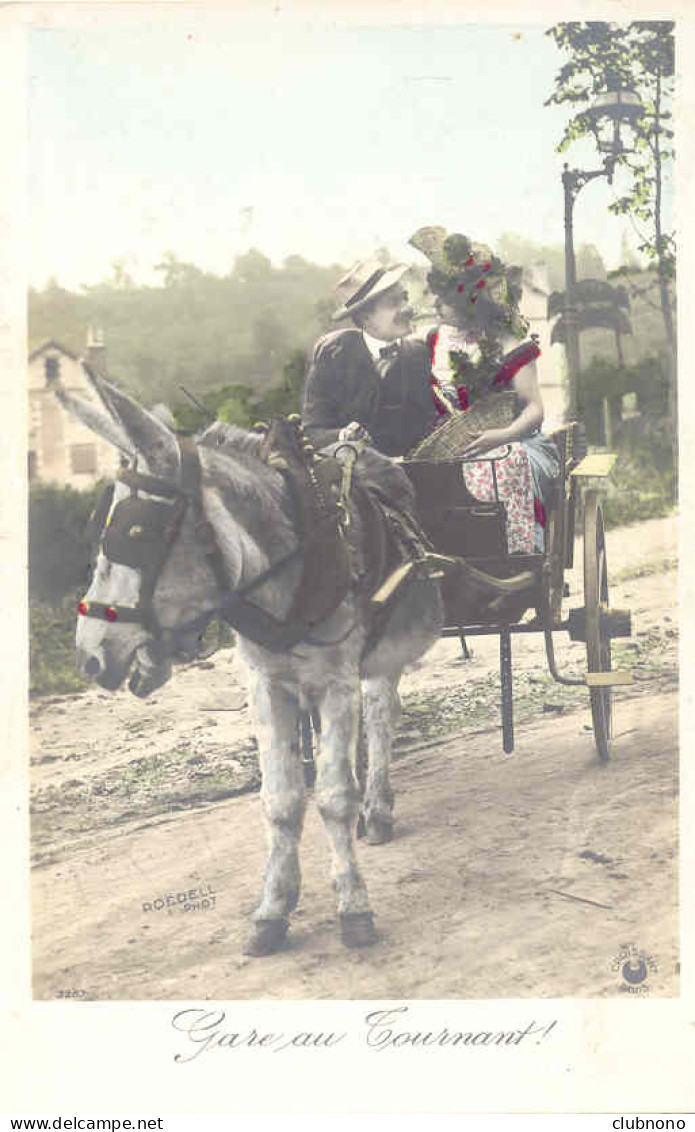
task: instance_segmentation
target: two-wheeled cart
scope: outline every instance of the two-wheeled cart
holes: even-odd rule
[[[543,632],[549,672],[561,684],[586,686],[589,692],[595,742],[601,763],[609,760],[612,727],[611,695],[613,686],[631,683],[631,673],[612,669],[611,648],[613,638],[631,636],[630,611],[610,609],[605,539],[602,511],[596,490],[584,492],[583,541],[583,604],[563,617],[562,602],[569,593],[564,571],[573,567],[576,516],[581,480],[607,477],[616,457],[603,452],[578,457],[579,428],[572,423],[552,434],[560,455],[561,469],[550,505],[546,509],[545,551],[541,554],[508,554],[504,507],[499,501],[483,503],[473,497],[465,486],[462,458],[440,461],[405,461],[403,465],[417,492],[421,522],[442,562],[442,584],[446,613],[444,636],[466,638],[483,635],[498,635],[500,648],[501,716],[504,752],[511,753],[514,748],[512,658],[513,636]],[[562,630],[573,640],[586,642],[587,672],[582,678],[562,675],[557,668],[552,635]],[[484,597],[463,582],[455,567],[457,561],[493,577],[515,581],[517,592]],[[496,488],[495,460],[488,457],[491,463]],[[531,610],[532,620],[523,619]]]

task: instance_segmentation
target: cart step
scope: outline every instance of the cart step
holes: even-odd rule
[[[605,478],[609,475],[617,459],[617,454],[607,452],[603,453],[596,452],[588,455],[571,471],[570,475],[574,478]]]
[[[628,685],[633,683],[632,673],[628,670],[613,670],[615,671],[597,672],[588,672],[586,675],[586,685],[590,687],[609,687],[621,685]]]

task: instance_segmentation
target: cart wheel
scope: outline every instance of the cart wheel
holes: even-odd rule
[[[590,672],[607,672],[611,670],[611,643],[602,614],[609,604],[607,565],[602,511],[598,501],[597,493],[593,491],[587,493],[585,500],[584,533],[584,588],[586,637],[588,668]],[[611,687],[591,687],[590,700],[595,741],[600,761],[605,764],[610,758],[610,741],[612,734]]]
[[[314,756],[314,737],[310,712],[301,712],[299,722],[299,746],[305,785],[309,789],[314,786],[316,778],[316,768]]]

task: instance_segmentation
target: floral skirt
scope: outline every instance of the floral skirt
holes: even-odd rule
[[[539,432],[527,439],[503,446],[488,453],[486,459],[463,464],[465,486],[476,499],[487,502],[498,500],[505,506],[508,548],[509,553],[538,553],[543,551],[545,518],[544,505],[548,501],[554,480],[559,473],[559,457],[554,444]],[[491,461],[489,457],[498,457],[495,461],[496,495]]]

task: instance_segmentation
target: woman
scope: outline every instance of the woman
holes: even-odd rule
[[[471,461],[471,457],[499,456],[495,463],[498,495],[506,510],[509,553],[543,552],[545,511],[555,477],[559,474],[559,457],[553,442],[539,432],[544,415],[535,359],[541,354],[535,340],[527,338],[528,324],[519,313],[521,269],[506,266],[483,245],[474,245],[467,237],[429,226],[416,232],[409,242],[428,257],[433,265],[427,280],[441,324],[427,336],[432,358],[433,394],[442,414],[450,412],[447,402],[462,413],[507,389],[516,394],[514,418],[506,425],[484,430],[462,453],[465,484],[473,496],[487,502],[497,498],[490,460]]]

